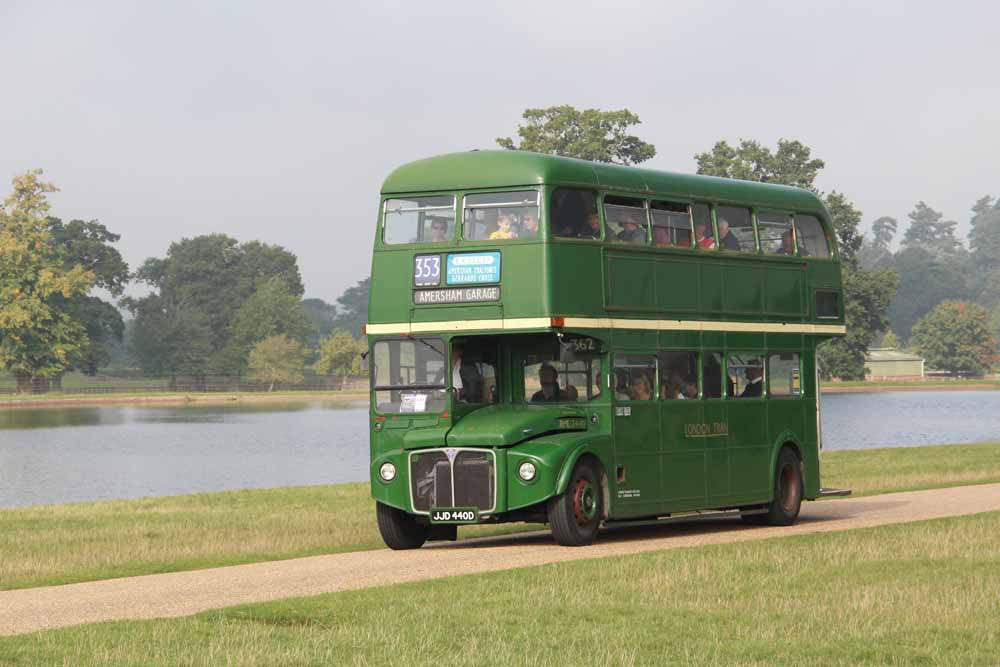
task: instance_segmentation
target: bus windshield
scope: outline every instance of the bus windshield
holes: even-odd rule
[[[374,344],[372,358],[372,379],[377,411],[385,413],[433,413],[444,411],[446,393],[445,374],[446,367],[444,342],[439,338],[408,338],[400,340],[379,341]]]
[[[559,345],[556,341],[540,341],[522,356],[524,400],[532,403],[553,402],[585,402],[598,397],[601,393],[601,358],[597,341],[589,338],[581,338],[575,346],[571,361],[560,360]]]

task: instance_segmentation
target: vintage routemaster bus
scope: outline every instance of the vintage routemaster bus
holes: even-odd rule
[[[471,151],[407,163],[388,176],[382,188],[372,268],[369,313],[371,487],[385,544],[396,549],[417,548],[428,540],[456,538],[457,525],[517,521],[548,523],[556,540],[565,546],[591,543],[602,525],[713,510],[738,511],[749,520],[784,525],[796,521],[802,500],[821,496],[819,400],[815,354],[818,343],[844,333],[843,295],[838,254],[828,213],[814,193],[791,187],[645,170],[517,151]]]

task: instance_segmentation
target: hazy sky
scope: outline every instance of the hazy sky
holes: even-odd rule
[[[308,295],[331,300],[368,273],[379,187],[387,172],[403,162],[443,152],[494,147],[496,136],[514,135],[523,109],[558,104],[632,110],[643,119],[636,132],[658,148],[648,167],[693,173],[693,155],[721,139],[755,138],[772,146],[779,137],[800,139],[828,164],[817,185],[846,192],[864,212],[865,226],[882,214],[904,219],[919,198],[958,221],[964,236],[972,203],[985,194],[1000,196],[1000,8],[993,2],[615,2],[432,2],[368,3],[215,1],[46,3],[0,0],[0,174],[6,194],[11,175],[38,166],[63,191],[53,197],[55,216],[99,220],[122,236],[120,248],[133,268],[147,257],[164,255],[171,240],[214,232],[281,245],[297,253]]]

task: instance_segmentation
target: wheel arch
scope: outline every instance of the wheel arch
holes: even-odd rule
[[[569,485],[573,470],[580,461],[592,461],[598,471],[602,492],[602,517],[606,518],[610,511],[610,485],[604,453],[609,444],[600,439],[586,442],[579,445],[566,457],[560,470],[557,480],[555,495],[565,493]]]
[[[802,470],[803,481],[806,476],[806,465],[801,442],[794,434],[789,431],[784,431],[776,440],[775,444],[772,448],[769,466],[769,500],[773,500],[773,496],[775,484],[775,477],[778,458],[782,450],[786,448],[790,449],[798,459]]]

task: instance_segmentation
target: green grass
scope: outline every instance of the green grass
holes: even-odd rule
[[[131,500],[41,506],[0,510],[0,590],[282,559],[302,556],[382,548],[366,483],[199,494]],[[857,495],[1000,481],[1000,443],[832,452],[824,453],[822,474],[825,486],[852,487]],[[460,535],[465,537],[541,528],[537,525],[511,524],[501,526],[460,528]]]
[[[102,623],[0,640],[0,662],[11,664],[236,665],[618,665],[899,664],[994,665],[1000,652],[1000,512],[960,518],[581,561],[228,608],[179,619]]]

